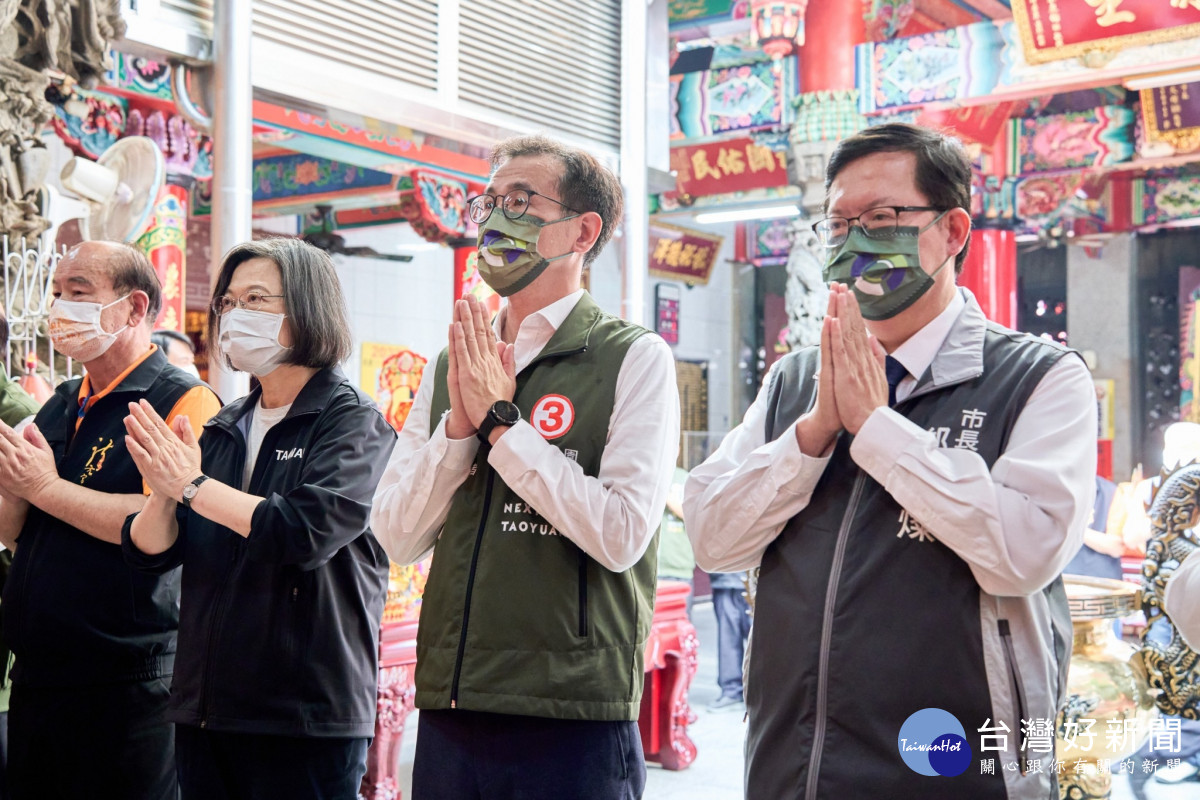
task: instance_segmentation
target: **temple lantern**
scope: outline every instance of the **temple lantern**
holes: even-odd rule
[[[751,0],[750,5],[751,31],[752,43],[758,46],[774,60],[795,54],[800,46],[804,44],[804,17],[809,0]]]

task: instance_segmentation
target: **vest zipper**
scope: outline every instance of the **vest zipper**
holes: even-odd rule
[[[579,580],[578,597],[579,607],[578,611],[579,619],[579,637],[586,637],[588,633],[588,625],[587,602],[588,595],[587,584],[587,568],[588,556],[581,549],[579,552]]]
[[[823,614],[819,658],[815,728],[805,793],[806,800],[817,800],[817,786],[825,733],[828,696],[828,656],[832,635],[832,621],[838,586],[850,527],[865,484],[865,474],[859,469],[839,531],[827,589]]]
[[[452,709],[457,708],[457,698],[462,665],[464,659],[473,587],[482,540],[488,517],[493,489],[495,474],[494,470],[489,470],[482,511],[478,528],[470,565],[466,591],[462,625],[456,658],[452,684],[450,705]]]
[[[1017,663],[1008,619],[998,619],[997,623],[1001,643],[1004,651],[1006,664],[1008,668],[1011,688],[1016,706],[1017,716],[1015,730],[1019,730],[1020,721],[1026,718],[1026,701],[1024,687],[1017,667]],[[1019,754],[1020,773],[1026,776],[1029,764],[1023,750]]]

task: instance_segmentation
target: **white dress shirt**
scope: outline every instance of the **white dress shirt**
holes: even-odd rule
[[[667,344],[655,334],[639,337],[626,353],[616,381],[614,407],[608,423],[608,437],[597,477],[591,477],[523,420],[499,437],[487,460],[502,480],[558,530],[599,563],[614,572],[630,568],[642,557],[660,523],[678,454],[680,414],[673,356]],[[457,489],[467,477],[480,444],[475,436],[460,440],[448,439],[443,418],[430,434],[429,421],[435,371],[428,367],[375,496],[371,519],[373,531],[393,561],[416,563],[432,549]],[[525,318],[514,341],[516,369],[518,376],[543,349],[584,294],[581,289]],[[506,306],[493,323],[498,335],[502,330]]]
[[[931,534],[968,563],[981,588],[992,595],[1029,595],[1051,582],[1078,549],[1093,503],[1097,414],[1093,381],[1081,359],[1066,355],[1041,379],[1013,426],[1006,449],[990,470],[980,455],[970,450],[938,446],[937,437],[890,408],[880,407],[869,416],[851,445],[850,456]],[[707,571],[738,571],[758,566],[766,549],[790,519],[806,507],[829,459],[802,455],[792,428],[768,444],[764,429],[770,372],[760,393],[738,426],[707,461],[692,471],[685,490],[685,517],[698,564]],[[911,373],[897,387],[898,401],[907,398],[938,352],[966,302],[958,292],[954,301],[938,316],[892,353]]]

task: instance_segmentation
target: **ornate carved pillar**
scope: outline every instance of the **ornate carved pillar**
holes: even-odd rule
[[[802,95],[798,98],[797,115],[789,137],[789,180],[801,188],[802,215],[792,228],[793,242],[787,266],[788,277],[785,300],[789,318],[787,341],[791,348],[819,344],[821,321],[824,317],[828,291],[823,281],[821,272],[827,254],[810,229],[811,222],[822,215],[825,198],[824,180],[827,163],[838,141],[862,129],[866,123],[858,110],[856,89],[844,91],[824,91]],[[820,4],[812,4],[810,13]]]
[[[167,173],[167,183],[156,200],[152,217],[146,232],[135,242],[146,254],[154,266],[163,289],[163,305],[154,327],[185,332],[187,228],[191,185],[195,182],[192,172],[199,154],[199,136],[181,116],[175,115],[168,117],[161,111],[156,110],[146,114],[135,108],[130,111],[124,135],[144,135],[154,140],[164,155]]]

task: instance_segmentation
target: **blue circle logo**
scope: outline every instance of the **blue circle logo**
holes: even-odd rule
[[[951,777],[959,775],[966,771],[972,759],[972,751],[966,739],[966,733],[960,721],[947,711],[937,708],[925,708],[909,716],[900,729],[898,740],[899,752],[905,764],[914,771],[922,775]]]

